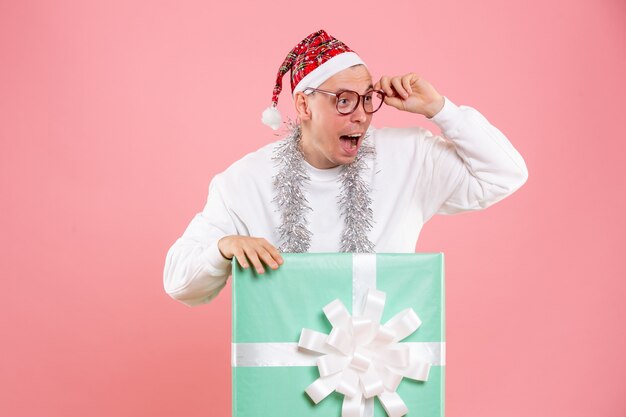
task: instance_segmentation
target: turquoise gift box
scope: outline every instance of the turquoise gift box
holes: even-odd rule
[[[445,320],[444,257],[442,253],[395,254],[376,254],[324,253],[295,254],[285,253],[283,265],[277,270],[266,269],[265,274],[257,274],[252,268],[243,269],[233,260],[232,369],[232,408],[234,417],[342,417],[343,394],[334,391],[316,404],[304,390],[321,377],[316,362],[320,355],[297,346],[304,328],[329,335],[334,329],[323,309],[334,300],[340,300],[350,314],[362,310],[370,287],[386,294],[380,325],[411,307],[422,322],[416,330],[398,342],[398,346],[417,346],[424,356],[419,358],[431,364],[425,382],[404,377],[395,390],[408,409],[407,417],[443,417],[445,388]],[[364,417],[388,417],[379,399],[373,397],[364,401],[358,415]]]

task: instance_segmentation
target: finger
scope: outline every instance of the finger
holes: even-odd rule
[[[397,97],[385,97],[384,102],[388,105],[396,108],[400,110],[405,110],[404,101],[401,99]]]
[[[260,274],[263,274],[265,271],[254,248],[247,248],[245,249],[244,249],[248,258],[254,267],[256,271]]]
[[[269,253],[269,254],[272,258],[272,260],[280,264],[284,262],[281,255],[280,254],[276,248],[264,238],[259,238],[259,242],[262,248]]]
[[[261,247],[262,248],[259,248],[257,252],[262,261],[272,269],[277,269],[278,265],[271,255],[265,248]]]
[[[411,73],[409,73],[402,78],[402,84],[405,89],[408,93],[410,95],[413,91],[411,85],[414,79],[415,74]]]
[[[376,83],[373,88],[375,89],[373,90],[380,90],[381,88],[381,82],[380,80],[377,82]]]
[[[285,262],[284,261],[279,251],[272,245],[268,243],[264,247],[270,254],[275,261],[279,264],[281,265]]]
[[[387,96],[392,97],[396,94],[392,88],[391,89],[390,81],[389,77],[385,76],[383,76],[380,81],[382,90],[384,91]]]
[[[267,264],[273,269],[278,269],[278,265],[283,263],[283,258],[275,247],[265,239],[263,237],[261,240],[261,246],[265,252],[263,252],[269,259],[262,258],[265,262]]]
[[[398,93],[401,97],[406,98],[407,98],[409,94],[408,93],[405,89],[402,84],[402,81],[400,77],[396,77],[392,78],[391,83],[393,87]]]
[[[246,257],[242,249],[238,248],[234,250],[234,255],[242,268],[247,269],[249,266],[248,261],[247,263]]]

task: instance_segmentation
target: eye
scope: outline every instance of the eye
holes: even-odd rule
[[[339,98],[338,101],[339,104],[342,105],[347,105],[349,101],[348,99],[344,98]]]

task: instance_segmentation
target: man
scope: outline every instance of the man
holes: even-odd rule
[[[264,266],[276,270],[283,262],[280,252],[350,252],[413,253],[422,225],[435,214],[450,214],[486,208],[511,194],[525,183],[528,174],[524,160],[502,133],[471,107],[457,106],[425,80],[414,73],[382,78],[373,85],[370,73],[361,58],[343,43],[321,30],[306,37],[289,53],[278,73],[271,107],[264,112],[262,121],[276,129],[281,123],[276,107],[284,74],[291,69],[291,87],[298,119],[284,140],[269,144],[241,159],[212,179],[205,209],[196,215],[184,233],[168,251],[164,273],[164,287],[170,296],[190,306],[209,302],[224,286],[231,271],[231,260],[234,255],[243,268],[254,267],[258,273],[264,273]],[[373,115],[383,103],[396,109],[426,116],[442,129],[444,137],[436,136],[422,127],[373,129],[370,125]]]

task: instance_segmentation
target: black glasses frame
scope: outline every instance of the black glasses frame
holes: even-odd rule
[[[334,96],[336,97],[336,109],[338,113],[343,115],[347,115],[351,114],[358,108],[359,104],[363,103],[363,108],[366,114],[373,114],[381,108],[384,101],[384,97],[387,95],[381,90],[370,90],[366,93],[362,95],[355,91],[351,90],[341,90],[337,92],[332,92],[324,90],[311,87],[308,87],[303,90],[303,92],[309,90],[316,92],[319,92]],[[338,105],[340,96],[344,93],[353,93],[357,95],[358,99],[355,106],[348,112],[343,112],[339,110]],[[369,111],[365,109],[365,96],[371,93],[377,93],[381,95],[382,99],[379,105],[375,110]]]

